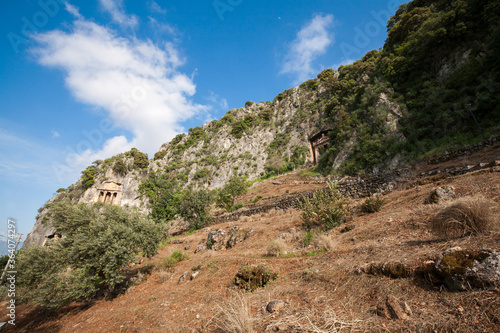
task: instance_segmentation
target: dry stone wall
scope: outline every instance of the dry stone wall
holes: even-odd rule
[[[412,171],[407,168],[403,168],[365,178],[350,178],[339,180],[333,178],[329,178],[324,181],[314,181],[309,183],[319,184],[337,181],[337,187],[342,194],[350,198],[357,198],[366,197],[376,193],[387,193],[392,191],[400,184],[404,184],[413,178]],[[272,202],[253,205],[238,211],[218,216],[213,219],[213,224],[236,220],[242,217],[265,213],[273,209],[278,210],[299,209],[300,203],[304,198],[311,198],[316,191],[322,191],[326,189],[320,189],[283,196]],[[461,175],[480,170],[495,172],[500,172],[500,160],[487,163],[481,163],[464,167],[450,168],[418,174],[415,178],[423,178],[440,174],[447,174],[451,176]],[[295,184],[297,182],[273,182],[274,185]],[[308,182],[299,182],[305,184]]]
[[[437,164],[445,162],[457,158],[466,156],[483,149],[495,145],[496,143],[500,143],[500,137],[492,137],[492,138],[482,141],[473,145],[469,146],[449,152],[440,156],[429,159],[428,164]]]

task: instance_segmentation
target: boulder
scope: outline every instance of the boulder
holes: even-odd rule
[[[199,252],[203,251],[207,249],[207,246],[205,244],[201,244],[203,245],[200,245],[196,248],[194,252],[195,254]]]
[[[206,245],[208,249],[211,249],[216,251],[225,249],[226,243],[226,236],[225,232],[221,229],[216,230],[212,231],[208,234]]]
[[[426,203],[437,204],[441,203],[444,201],[452,199],[455,197],[455,190],[453,186],[451,186],[445,185],[447,186],[438,187],[432,191],[430,195],[426,201]]]
[[[377,308],[377,315],[378,315],[387,319],[395,319],[408,320],[411,314],[411,310],[407,303],[399,301],[396,297],[390,295],[385,299],[378,303]]]
[[[270,302],[269,302],[266,307],[266,310],[271,313],[281,310],[284,306],[284,302],[279,300],[275,300]]]
[[[454,291],[462,291],[474,289],[482,289],[495,288],[500,285],[500,251],[495,249],[465,250],[459,247],[455,247],[448,250],[440,255],[434,267],[437,274],[448,288]]]
[[[231,248],[235,246],[238,243],[243,241],[249,237],[253,234],[253,229],[250,230],[246,229],[242,229],[238,226],[234,226],[229,230],[228,235],[228,239],[226,245],[227,248]]]
[[[185,271],[181,276],[178,281],[178,283],[181,283],[185,281],[187,277],[189,272],[187,271]]]

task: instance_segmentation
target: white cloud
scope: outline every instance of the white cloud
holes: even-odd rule
[[[73,24],[69,32],[55,30],[35,35],[34,38],[38,46],[33,51],[39,63],[45,66],[59,68],[65,72],[65,82],[69,90],[79,101],[105,110],[113,125],[129,131],[132,135],[131,141],[123,136],[114,137],[105,141],[105,133],[99,129],[94,129],[102,139],[98,142],[83,142],[80,146],[87,149],[75,149],[67,159],[69,165],[85,167],[95,160],[109,157],[135,147],[151,155],[165,142],[184,130],[179,124],[195,115],[206,111],[208,107],[195,104],[190,98],[195,93],[196,87],[191,78],[176,69],[186,61],[180,55],[174,44],[166,43],[160,47],[149,40],[142,40],[117,36],[114,31],[79,17]]]
[[[127,15],[123,8],[123,0],[99,0],[102,6],[106,11],[110,13],[112,20],[122,26],[134,28],[138,23],[137,17],[133,15]]]
[[[167,11],[159,5],[154,1],[153,0],[150,4],[150,7],[151,11],[157,13],[162,14],[166,14]]]
[[[209,91],[209,96],[205,98],[223,111],[227,111],[228,110],[228,106],[227,99],[221,97],[212,91]]]
[[[313,61],[321,55],[324,54],[333,41],[332,33],[329,30],[333,24],[334,19],[332,15],[316,15],[313,19],[298,32],[296,38],[290,45],[281,70],[280,74],[290,74],[295,76],[295,83],[299,83],[308,79],[315,75],[318,70],[313,68]]]
[[[54,130],[51,131],[52,135],[53,138],[57,138],[60,137],[60,133]]]

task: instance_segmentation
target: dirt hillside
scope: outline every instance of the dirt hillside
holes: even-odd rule
[[[339,331],[422,332],[500,332],[500,293],[498,289],[472,289],[460,292],[452,291],[423,270],[444,251],[457,246],[467,250],[500,249],[500,233],[498,229],[484,234],[444,240],[431,232],[429,220],[436,212],[449,203],[425,204],[432,190],[439,186],[453,186],[456,198],[481,195],[500,204],[500,173],[493,167],[486,167],[480,170],[457,176],[444,175],[411,179],[383,197],[386,203],[378,213],[361,213],[360,206],[366,198],[349,200],[352,213],[350,221],[314,238],[310,244],[303,246],[304,229],[299,210],[275,210],[212,226],[188,235],[184,231],[163,246],[156,256],[130,268],[134,286],[111,299],[104,296],[88,304],[70,304],[57,311],[45,313],[22,304],[16,308],[16,326],[6,325],[5,332],[218,332],[224,324],[223,312],[230,313],[232,304],[237,311],[229,315],[249,322],[255,332],[335,332]],[[287,194],[321,188],[326,185],[298,183],[319,180],[295,173],[254,185],[242,200],[247,202],[259,195],[261,203]],[[206,243],[209,231],[221,229],[228,233],[234,225],[253,233],[231,248],[219,251],[207,250],[194,253],[197,247]],[[239,290],[233,282],[238,270],[261,264],[277,275],[263,287],[252,292]],[[427,171],[500,160],[500,146],[496,145],[469,156],[432,166],[422,162],[413,166],[415,174]],[[384,303],[388,296],[393,296],[401,305],[406,315],[406,319],[389,319],[377,314],[377,307]],[[171,270],[157,268],[161,260],[177,250],[186,252],[190,256]],[[403,274],[373,274],[369,267],[395,262],[405,268]],[[271,242],[281,237],[281,256],[272,256]],[[273,300],[281,301],[276,312],[268,312],[265,307]],[[6,318],[6,304],[2,304],[0,318]],[[179,278],[187,271],[187,280],[179,284]],[[275,185],[294,180],[297,184]],[[193,280],[189,278],[195,271],[200,272]]]

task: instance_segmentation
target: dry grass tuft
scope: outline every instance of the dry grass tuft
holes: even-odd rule
[[[431,220],[431,227],[434,233],[446,238],[461,237],[489,232],[498,226],[500,215],[500,205],[497,203],[479,196],[465,197],[454,201],[444,208],[437,212]]]
[[[333,250],[334,246],[334,244],[330,237],[326,235],[322,234],[315,237],[313,241],[313,246],[320,251],[325,251],[325,252]]]
[[[285,245],[284,241],[280,239],[276,239],[269,242],[266,248],[266,255],[269,256],[273,256],[277,257],[284,253],[285,251]]]
[[[241,293],[236,293],[234,297],[231,299],[218,306],[219,312],[215,319],[216,326],[223,332],[230,333],[254,333],[253,324],[254,320],[251,315],[250,311],[250,307],[244,297]]]
[[[355,330],[359,324],[359,321],[354,321],[350,322],[340,319],[333,311],[329,309],[325,311],[316,311],[307,309],[304,313],[297,313],[293,315],[287,316],[268,326],[265,332],[273,332],[281,329],[279,327],[286,327],[289,332],[308,332],[323,333],[346,332],[351,332]]]

